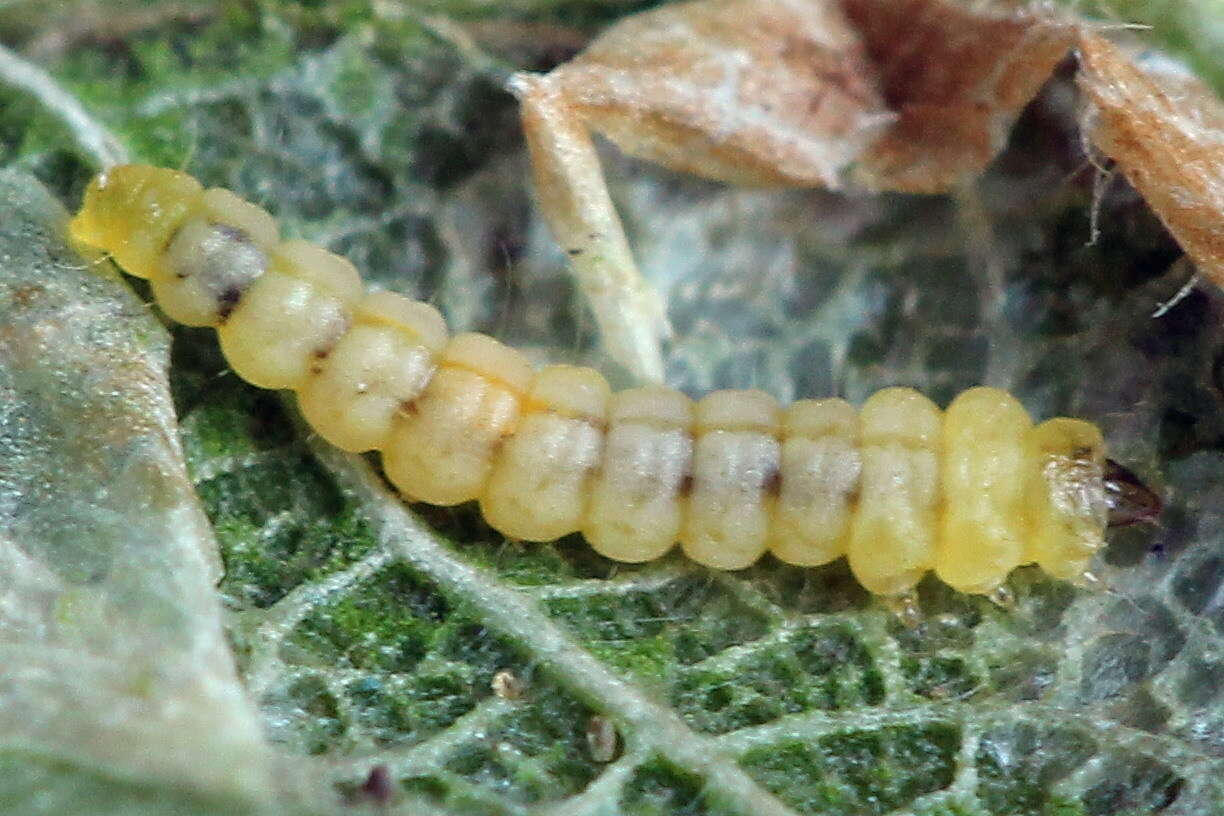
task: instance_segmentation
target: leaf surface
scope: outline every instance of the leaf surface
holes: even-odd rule
[[[854,584],[843,564],[805,571],[768,561],[738,574],[711,573],[674,556],[637,568],[604,561],[575,537],[546,547],[505,542],[469,508],[406,507],[382,487],[374,462],[338,454],[311,437],[289,403],[229,375],[210,332],[175,329],[168,373],[164,329],[104,263],[85,263],[62,242],[62,210],[27,174],[7,170],[0,183],[0,390],[0,549],[0,804],[17,812],[341,812],[369,802],[371,768],[390,770],[392,813],[1196,814],[1219,809],[1221,794],[1224,476],[1223,299],[1206,285],[1175,299],[1193,271],[1140,196],[1119,177],[1099,186],[1081,153],[1074,82],[1058,74],[1022,115],[1007,147],[970,193],[914,197],[738,190],[679,176],[605,152],[609,180],[644,271],[666,294],[675,330],[668,380],[694,394],[716,387],[762,387],[782,399],[838,393],[856,402],[886,384],[915,384],[941,403],[979,381],[1011,388],[1034,415],[1074,414],[1101,424],[1114,456],[1149,478],[1170,500],[1160,526],[1114,533],[1099,570],[1108,590],[1085,593],[1023,568],[1014,575],[1015,610],[922,584],[925,626],[910,632]],[[455,329],[487,330],[542,361],[604,364],[594,335],[533,206],[514,104],[489,68],[438,36],[439,26],[392,3],[118,4],[101,37],[21,5],[0,14],[4,40],[20,44],[140,160],[179,166],[269,207],[287,230],[350,256],[370,282],[435,302]],[[512,9],[439,5],[502,60],[542,68],[625,6],[521,2]],[[0,155],[71,203],[89,174],[66,127],[31,97],[0,89]],[[618,742],[608,763],[601,741],[600,716],[612,721]]]

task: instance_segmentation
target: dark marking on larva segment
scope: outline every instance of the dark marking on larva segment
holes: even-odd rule
[[[400,401],[398,408],[399,413],[403,416],[408,417],[416,416],[419,412],[416,399]]]
[[[689,497],[695,489],[695,475],[690,471],[684,473],[679,482],[676,489],[676,495],[685,498]]]
[[[183,228],[184,224],[179,224],[172,230],[167,235],[158,249],[158,256],[165,257],[169,252],[170,248],[178,238]],[[176,272],[176,277],[185,278],[187,274]]]
[[[206,226],[232,244],[253,245],[251,238],[245,231],[231,225],[224,224],[214,221],[208,221]],[[163,242],[159,250],[159,254],[165,255],[173,244],[179,237],[184,228],[191,221],[187,221],[174,228]],[[183,273],[176,273],[177,277],[184,278],[188,275]]]
[[[334,326],[332,336],[325,341],[326,345],[319,346],[313,349],[311,353],[312,362],[310,367],[312,372],[318,374],[322,369],[322,363],[329,357],[336,346],[349,330],[351,326],[351,318],[346,316],[338,316],[333,320]]]
[[[549,409],[549,413],[565,418],[572,419],[582,423],[592,428],[598,433],[605,436],[609,427],[607,421],[602,418],[593,416],[581,415],[576,416],[563,414],[553,409]]]
[[[178,289],[182,293],[195,292],[199,295],[185,294],[186,299],[176,308],[192,303],[192,298],[201,295],[216,303],[216,319],[223,323],[235,309],[241,296],[268,270],[269,258],[262,248],[256,245],[248,233],[238,228],[214,222],[188,219],[174,230],[163,252],[167,272],[188,289]],[[174,308],[168,308],[169,313],[174,314]]]
[[[569,255],[574,256],[582,255],[583,251],[581,248],[571,248],[567,250]]]
[[[331,353],[331,348],[321,348],[312,351],[312,361],[310,365],[310,372],[317,375],[323,371],[324,363]]]
[[[764,494],[775,498],[781,494],[782,482],[782,473],[779,468],[775,467],[769,470],[766,474],[762,484],[762,490]]]
[[[239,304],[243,296],[244,290],[236,286],[223,290],[217,298],[218,306],[217,312],[219,323],[223,325],[232,314]]]
[[[210,221],[209,226],[213,228],[218,232],[228,239],[236,243],[249,244],[253,243],[248,233],[238,228],[231,225]]]
[[[388,765],[380,764],[371,768],[365,780],[359,788],[359,792],[362,798],[377,805],[382,806],[389,804],[394,794],[394,783]]]
[[[860,503],[861,491],[861,482],[856,482],[852,488],[846,493],[845,498],[846,502],[851,508],[856,510]]]

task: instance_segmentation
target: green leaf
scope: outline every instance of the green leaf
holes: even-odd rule
[[[803,570],[768,560],[742,573],[713,573],[672,556],[642,567],[613,564],[574,537],[548,546],[506,542],[470,508],[407,507],[383,487],[375,460],[339,454],[310,435],[288,400],[249,387],[228,372],[211,332],[164,327],[105,261],[83,259],[64,242],[62,201],[72,207],[90,170],[89,138],[46,97],[0,87],[0,303],[0,811],[43,813],[336,813],[365,805],[367,774],[386,765],[394,783],[390,812],[505,814],[1183,814],[1221,809],[1223,698],[1224,367],[1220,293],[1203,284],[1159,313],[1191,277],[1177,247],[1123,179],[1110,180],[1096,206],[1100,237],[1091,243],[1092,176],[1081,169],[1071,84],[1057,78],[1021,120],[1009,147],[974,190],[956,198],[736,190],[669,173],[605,151],[607,174],[643,270],[666,293],[676,336],[669,350],[669,380],[694,394],[715,387],[761,387],[784,399],[840,393],[855,402],[884,385],[915,384],[941,402],[978,381],[1010,387],[1035,416],[1078,415],[1102,425],[1115,458],[1135,467],[1170,499],[1159,526],[1115,532],[1099,571],[1108,590],[1080,591],[1025,567],[1013,576],[1014,610],[922,583],[923,626],[911,632],[855,583],[843,563]],[[494,71],[445,40],[434,14],[450,14],[514,62],[544,62],[628,7],[596,2],[445,3],[412,4],[267,2],[250,3],[47,4],[19,3],[0,10],[0,35],[43,66],[99,130],[112,132],[136,160],[180,167],[269,207],[287,229],[349,256],[370,282],[437,303],[453,328],[486,331],[528,350],[535,361],[607,363],[533,203],[514,103]],[[597,761],[589,736],[608,718],[619,736],[612,762]]]

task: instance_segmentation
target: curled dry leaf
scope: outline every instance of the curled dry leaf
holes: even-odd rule
[[[965,6],[948,0],[692,0],[627,17],[603,33],[585,51],[546,75],[518,74],[510,85],[520,98],[540,204],[596,317],[610,354],[643,380],[662,380],[661,340],[669,334],[662,301],[639,274],[605,183],[589,132],[600,132],[629,154],[684,172],[741,185],[839,187],[849,180],[875,190],[936,193],[964,187],[1002,150],[1016,118],[1077,43],[1082,43],[1086,71],[1084,86],[1101,114],[1093,137],[1120,165],[1208,274],[1224,279],[1224,239],[1217,224],[1224,192],[1219,160],[1219,105],[1205,89],[1178,78],[1170,89],[1076,19],[1042,7]]]
[[[1114,161],[1197,264],[1201,272],[1218,285],[1224,285],[1224,106],[1205,84],[1186,74],[1161,69],[1159,64],[1142,60],[1099,36],[1085,32],[1080,41],[1081,72],[1079,82],[1092,106],[1089,134],[1094,144]]]
[[[852,164],[861,163],[857,180],[879,189],[930,192],[945,190],[978,173],[1002,147],[1015,118],[1074,44],[1076,25],[1044,13],[972,11],[941,0],[813,0],[798,3],[781,0],[698,0],[628,17],[596,39],[587,50],[548,75],[548,85],[559,90],[572,114],[631,154],[682,171],[733,183],[839,187]]]
[[[629,154],[686,172],[734,183],[839,187],[841,173],[893,118],[880,96],[862,42],[834,2],[789,3],[754,0],[704,0],[673,5],[627,18],[607,31],[577,58],[548,75],[549,83],[560,88],[574,113]]]
[[[866,47],[873,75],[889,110],[897,116],[892,125],[867,147],[856,173],[857,180],[874,189],[928,193],[944,191],[976,177],[1003,147],[1016,118],[1074,44],[1076,26],[1069,21],[1052,17],[1049,12],[1033,13],[1021,11],[997,14],[930,0],[842,0],[843,10]]]

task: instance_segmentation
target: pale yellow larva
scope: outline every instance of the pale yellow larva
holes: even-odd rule
[[[258,386],[294,390],[306,420],[324,439],[348,451],[380,450],[386,474],[406,498],[443,505],[477,500],[491,526],[514,538],[544,542],[579,530],[603,556],[628,563],[656,559],[678,543],[689,558],[715,569],[742,569],[769,552],[786,563],[817,566],[845,556],[857,580],[875,594],[904,598],[928,570],[960,592],[992,594],[1020,564],[1035,563],[1058,578],[1079,578],[1101,545],[1111,499],[1128,492],[1127,520],[1151,516],[1159,503],[1123,470],[1108,473],[1101,433],[1087,422],[1059,417],[1034,426],[1021,405],[1002,390],[980,387],[961,394],[944,412],[912,388],[887,388],[875,394],[857,412],[842,399],[802,400],[784,408],[761,391],[716,391],[695,402],[679,392],[656,385],[614,393],[594,369],[555,365],[534,372],[521,354],[482,334],[449,335],[438,311],[390,292],[366,293],[352,264],[304,241],[282,241],[269,214],[224,190],[206,190],[184,173],[145,166],[121,166],[100,175],[90,184],[70,232],[82,243],[108,251],[128,273],[150,279],[157,302],[171,318],[190,325],[215,327],[233,371]]]

